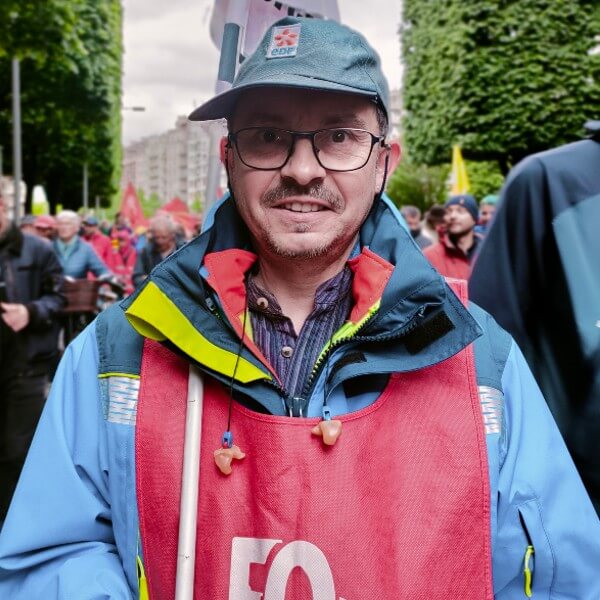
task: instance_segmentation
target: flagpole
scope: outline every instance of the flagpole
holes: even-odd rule
[[[229,2],[223,34],[217,81],[215,87],[215,94],[217,95],[231,88],[237,69],[239,59],[241,38],[248,16],[248,0],[233,0]],[[217,199],[217,188],[219,184],[221,169],[219,146],[222,134],[221,128],[212,123],[209,128],[210,134],[210,152],[206,186],[204,215],[207,215]]]

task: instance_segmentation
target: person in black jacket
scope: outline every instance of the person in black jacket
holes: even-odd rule
[[[529,156],[512,170],[504,186],[498,210],[477,258],[469,285],[470,298],[486,310],[511,333],[523,351],[561,431],[599,515],[600,511],[600,301],[600,237],[597,232],[600,221],[600,120],[587,123],[590,138]]]
[[[59,325],[57,316],[65,301],[60,292],[62,281],[62,269],[52,247],[41,239],[21,232],[9,219],[6,202],[0,193],[0,454],[0,523],[3,521],[44,403],[49,371],[56,360]]]

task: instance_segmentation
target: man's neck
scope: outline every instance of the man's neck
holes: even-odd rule
[[[466,255],[467,255],[474,243],[474,230],[472,229],[458,236],[453,235],[449,235],[451,242]]]
[[[268,291],[276,297],[283,313],[292,321],[295,330],[298,335],[306,319],[310,315],[314,308],[315,295],[319,286],[341,272],[347,262],[349,251],[334,261],[315,260],[306,260],[298,261],[270,256],[267,261],[263,257],[259,257],[259,271],[256,277],[256,284]]]

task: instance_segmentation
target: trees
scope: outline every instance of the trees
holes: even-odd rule
[[[401,28],[404,63],[405,140],[414,160],[428,164],[436,164],[448,161],[452,144],[460,143],[466,158],[497,161],[504,173],[524,156],[580,137],[584,121],[598,115],[600,103],[600,53],[590,52],[599,42],[593,38],[600,29],[600,4],[594,0],[482,0],[475,2],[436,0],[404,0],[403,22]]]
[[[14,55],[21,60],[21,93],[23,142],[23,175],[30,191],[34,185],[44,185],[51,204],[61,203],[65,207],[76,208],[81,205],[83,164],[88,164],[90,197],[100,196],[106,206],[118,188],[121,157],[120,133],[121,125],[121,4],[119,0],[3,0],[0,4],[0,139],[11,139],[11,60]],[[10,170],[12,162],[8,156],[6,162]]]

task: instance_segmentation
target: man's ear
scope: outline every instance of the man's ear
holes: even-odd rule
[[[222,137],[220,141],[220,159],[223,165],[227,168],[227,155],[230,148],[229,141],[227,137]]]
[[[389,179],[399,163],[401,158],[401,148],[399,142],[391,140],[380,153],[377,162],[377,190],[384,184],[383,178]]]
[[[399,142],[395,140],[391,140],[387,145],[388,155],[388,176],[394,172],[400,161],[402,152]]]

